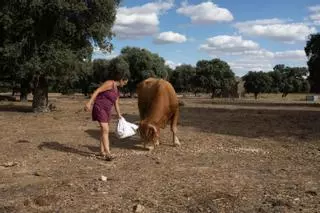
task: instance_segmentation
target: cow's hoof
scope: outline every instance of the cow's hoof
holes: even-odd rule
[[[182,145],[179,143],[174,143],[175,148],[176,147],[180,147]]]
[[[153,151],[154,150],[154,146],[149,146],[145,148],[149,151]]]
[[[174,142],[174,146],[181,146],[180,142],[178,138],[175,138]]]

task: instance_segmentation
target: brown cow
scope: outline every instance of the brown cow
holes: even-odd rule
[[[179,104],[175,90],[169,82],[165,80],[161,79],[152,78],[148,78],[137,85],[138,104],[140,116],[139,131],[141,137],[144,141],[144,147],[146,147],[146,143],[153,142],[154,147],[159,145],[160,128],[164,129],[170,121],[171,126],[171,130],[173,135],[173,144],[177,146],[181,146],[179,140],[176,134],[177,132],[177,124],[179,116]]]

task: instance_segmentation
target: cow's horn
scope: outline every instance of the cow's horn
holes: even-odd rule
[[[157,136],[158,136],[158,131],[156,127],[152,124],[148,124],[149,127],[153,129]]]

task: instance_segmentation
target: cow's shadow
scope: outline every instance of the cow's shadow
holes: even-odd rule
[[[135,150],[144,151],[149,150],[143,147],[143,142],[138,135],[134,135],[134,136],[123,139],[119,139],[114,132],[110,132],[109,135],[110,147],[113,148],[128,149]],[[96,139],[97,144],[99,145],[100,143],[100,130],[98,129],[91,129],[84,131],[93,138]],[[91,151],[95,152],[99,152],[100,150],[99,146],[95,145],[96,146],[89,145],[83,145]]]

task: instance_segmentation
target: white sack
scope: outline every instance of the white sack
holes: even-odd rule
[[[118,121],[117,127],[116,129],[116,133],[118,137],[118,138],[122,139],[125,138],[130,137],[136,134],[136,130],[138,129],[138,126],[125,120],[122,116]]]

